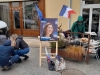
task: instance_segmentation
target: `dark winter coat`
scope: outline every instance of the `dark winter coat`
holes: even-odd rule
[[[77,21],[73,23],[71,30],[71,32],[78,32],[85,33],[85,26],[84,22],[80,25],[77,24],[78,21],[83,21],[83,17],[82,16],[78,16],[78,17]],[[78,34],[73,34],[76,36],[78,36]]]
[[[21,36],[18,36],[16,40],[16,44],[15,48],[17,49],[21,49],[28,48],[28,44],[25,42]]]
[[[0,45],[0,66],[7,66],[7,64],[9,61],[11,56],[14,52],[14,48],[12,47],[11,46],[11,41],[10,40],[6,40],[3,45]]]

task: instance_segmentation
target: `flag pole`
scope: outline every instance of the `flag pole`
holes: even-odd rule
[[[70,26],[70,24],[69,20],[70,22],[70,18],[68,18],[68,31],[70,28],[69,24]]]
[[[59,19],[59,24],[60,26],[61,17]]]
[[[70,30],[70,20],[72,19],[68,18],[68,30]],[[72,0],[69,0],[69,7],[71,7],[71,4]],[[71,15],[70,16],[71,18]]]
[[[59,32],[62,25],[61,20],[61,15],[59,19],[58,17],[59,21],[58,19],[59,22],[58,29]]]

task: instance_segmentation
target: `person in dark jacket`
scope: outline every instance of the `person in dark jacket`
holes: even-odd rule
[[[71,32],[76,32],[85,33],[85,25],[83,19],[83,17],[82,16],[78,16],[78,17],[77,21],[74,22],[71,29]],[[84,35],[75,34],[74,33],[74,37],[78,37],[80,38]]]
[[[9,67],[13,66],[11,65],[17,62],[20,58],[19,55],[16,55],[12,56],[13,52],[14,54],[14,49],[11,45],[11,41],[10,40],[6,40],[3,45],[0,45],[0,65],[2,69],[2,71],[9,69],[11,68]]]
[[[21,36],[18,36],[16,39],[15,54],[19,54],[17,55],[24,57],[24,60],[27,60],[29,57],[26,55],[25,54],[29,53],[29,47],[27,43],[25,42]]]

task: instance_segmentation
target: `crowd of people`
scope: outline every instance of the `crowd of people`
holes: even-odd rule
[[[15,63],[21,63],[22,62],[22,58],[20,57],[24,57],[23,61],[24,60],[26,60],[30,57],[26,55],[28,54],[30,50],[28,44],[24,41],[22,36],[18,36],[17,34],[12,34],[9,38],[5,40],[5,42],[1,45],[0,46],[0,65],[2,69],[2,71],[8,70],[11,69],[12,65]]]

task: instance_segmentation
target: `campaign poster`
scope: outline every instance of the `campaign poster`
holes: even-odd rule
[[[58,39],[58,30],[57,32],[58,28],[57,30],[58,24],[58,19],[56,18],[46,18],[45,21],[41,21],[40,28],[40,41],[57,41]]]

